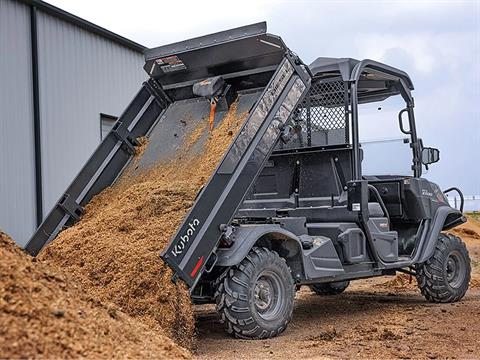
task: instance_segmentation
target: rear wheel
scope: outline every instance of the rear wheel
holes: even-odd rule
[[[215,295],[217,308],[221,320],[224,324],[227,332],[239,338],[258,339],[274,337],[284,331],[292,317],[295,288],[289,268],[284,259],[274,252],[265,248],[253,248],[247,256],[240,264],[229,269],[220,281]]]
[[[318,295],[337,295],[343,293],[349,285],[350,281],[343,281],[339,282],[325,283],[310,285],[311,290],[317,294]]]
[[[417,265],[416,269],[417,273],[417,282],[422,294],[428,301],[438,303],[446,303],[458,301],[465,295],[469,285],[471,268],[469,255],[466,247],[460,238],[451,234],[441,233],[438,239],[434,253],[431,258],[424,263]]]

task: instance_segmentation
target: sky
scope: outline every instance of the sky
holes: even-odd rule
[[[368,58],[386,63],[406,71],[413,80],[417,131],[426,146],[440,148],[440,162],[432,165],[425,177],[443,187],[458,186],[468,195],[480,195],[480,1],[303,1],[244,0],[235,2],[223,1],[86,0],[49,0],[52,4],[148,47],[153,47],[261,21],[267,21],[268,32],[281,36],[285,43],[308,64],[318,57],[350,57],[358,59]],[[399,137],[396,114],[401,108],[393,101],[385,106],[379,105],[364,111],[365,121],[364,128],[365,140]],[[399,160],[393,155],[393,161]]]

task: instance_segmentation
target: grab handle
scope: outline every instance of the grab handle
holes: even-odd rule
[[[451,187],[443,191],[444,194],[446,194],[452,191],[456,191],[459,195],[461,201],[460,202],[460,207],[459,211],[463,213],[464,203],[464,198],[463,194],[459,188],[455,187]]]
[[[401,110],[398,115],[399,125],[401,132],[405,134],[410,135],[412,134],[411,130],[405,130],[403,124],[403,113],[407,112],[408,110],[408,108],[404,108],[406,109]]]

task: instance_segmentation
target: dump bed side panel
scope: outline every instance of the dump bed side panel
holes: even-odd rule
[[[207,184],[199,195],[190,212],[179,229],[168,248],[162,253],[162,257],[191,288],[196,284],[210,256],[214,251],[222,235],[221,226],[230,222],[248,190],[259,174],[280,136],[282,126],[286,123],[298,102],[302,100],[310,85],[310,77],[295,56],[287,53],[285,57],[254,107],[243,127]]]
[[[148,80],[141,88],[106,138],[98,147],[29,241],[25,248],[28,253],[35,255],[48,243],[53,240],[62,228],[71,224],[80,218],[83,212],[83,206],[89,202],[93,196],[112,184],[128,163],[135,153],[134,146],[137,138],[145,136],[171,102],[154,80]]]

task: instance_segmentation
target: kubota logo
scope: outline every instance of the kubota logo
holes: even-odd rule
[[[176,257],[182,254],[183,251],[195,232],[200,222],[198,219],[194,219],[193,221],[188,224],[188,228],[185,234],[180,237],[180,240],[177,245],[175,245],[173,251],[172,249],[172,254]]]

